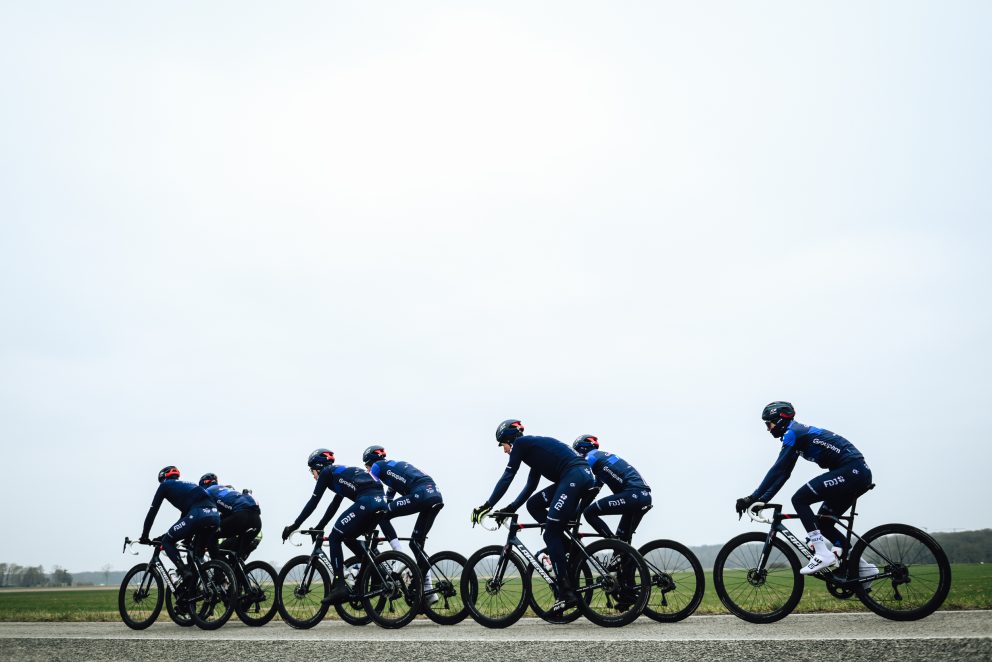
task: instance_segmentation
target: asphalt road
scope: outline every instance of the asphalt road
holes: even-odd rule
[[[330,620],[310,630],[294,630],[278,622],[256,629],[233,622],[214,632],[186,629],[161,621],[145,631],[135,632],[118,623],[0,623],[0,660],[136,660],[197,660],[216,657],[244,662],[260,660],[317,659],[328,662],[380,657],[404,660],[482,660],[486,662],[547,662],[596,660],[699,662],[714,660],[748,660],[791,659],[839,662],[898,660],[992,660],[992,611],[940,612],[918,622],[898,623],[870,614],[793,615],[776,624],[756,626],[730,616],[699,616],[674,624],[659,624],[643,618],[625,628],[602,629],[582,621],[559,627],[528,618],[504,630],[490,630],[469,622],[445,628],[421,619],[401,630],[384,630],[372,625],[361,628]]]

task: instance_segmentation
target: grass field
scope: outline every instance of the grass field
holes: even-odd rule
[[[32,591],[0,590],[0,621],[8,622],[17,621],[118,621],[117,600],[118,591],[114,589],[41,589]],[[952,567],[952,588],[942,610],[974,609],[992,609],[992,564],[959,564]],[[822,612],[867,611],[857,599],[839,600],[830,596],[822,582],[807,579],[805,593],[796,612]],[[704,599],[696,614],[727,614],[713,588],[711,575],[707,572],[707,585]],[[337,617],[332,608],[328,618]],[[164,609],[161,618],[168,619]]]

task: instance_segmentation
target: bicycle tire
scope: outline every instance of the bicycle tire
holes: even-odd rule
[[[328,608],[320,602],[330,591],[331,581],[328,571],[318,559],[309,555],[301,555],[293,558],[283,566],[278,576],[278,610],[282,619],[294,629],[310,629],[323,620]]]
[[[507,565],[498,582],[495,581],[494,575],[504,551],[504,546],[493,545],[479,549],[468,558],[461,581],[461,593],[469,613],[476,622],[485,627],[497,629],[508,627],[521,618],[528,605],[527,585],[524,581],[525,568],[523,563],[517,554],[511,550],[507,556]]]
[[[176,604],[177,599],[170,588],[166,586],[165,601],[165,606],[170,619],[177,625],[181,627],[193,627],[194,623],[185,604],[181,610]]]
[[[238,597],[238,586],[233,569],[225,562],[218,560],[211,560],[200,565],[200,574],[194,595],[190,601],[190,613],[193,621],[198,628],[206,630],[216,630],[226,623],[234,612]]]
[[[383,628],[394,629],[403,627],[412,621],[419,612],[423,593],[422,578],[416,563],[408,555],[395,551],[388,551],[378,555],[375,559],[375,564],[364,563],[356,582],[362,597],[362,602],[366,612],[376,624]]]
[[[651,594],[643,613],[657,622],[677,622],[686,618],[696,610],[704,597],[705,585],[705,577],[701,564],[695,554],[687,547],[676,541],[661,539],[644,544],[638,551],[645,559],[651,576]]]
[[[598,562],[594,562],[582,555],[578,558],[570,570],[572,582],[579,597],[579,608],[588,620],[601,627],[619,627],[631,623],[643,613],[651,592],[650,574],[644,559],[632,546],[617,539],[600,539],[586,546],[586,553]]]
[[[334,608],[339,617],[345,622],[355,626],[364,626],[371,623],[372,619],[365,610],[360,597],[354,595],[349,601],[334,605]],[[357,557],[353,556],[344,561],[343,566],[345,570],[355,565],[361,565],[361,560]],[[354,586],[350,586],[349,589],[354,594]]]
[[[742,534],[728,541],[717,555],[713,572],[714,588],[723,605],[733,614],[746,621],[759,624],[771,623],[782,619],[794,610],[802,595],[805,579],[800,573],[800,562],[789,546],[778,537],[774,538],[766,567],[760,573],[756,567],[768,534],[754,531]]]
[[[423,611],[430,620],[441,625],[454,625],[464,620],[468,615],[468,609],[461,595],[460,583],[467,561],[464,556],[453,551],[441,551],[429,556],[430,572],[432,576],[432,591],[428,596],[428,590],[424,589]],[[430,595],[436,595],[439,599],[431,605],[429,601]]]
[[[946,555],[936,540],[918,528],[903,524],[886,524],[871,529],[854,545],[849,562],[849,568],[859,568],[862,558],[883,573],[893,573],[892,577],[874,581],[870,584],[858,583],[854,588],[856,596],[871,611],[890,620],[909,621],[921,619],[931,614],[942,605],[948,594],[951,584],[951,567]]]
[[[235,606],[235,610],[238,617],[244,624],[253,627],[260,627],[270,622],[277,612],[278,602],[278,577],[274,568],[264,561],[256,560],[243,566],[246,583],[239,583],[238,599]]]
[[[537,616],[548,623],[559,624],[565,624],[573,622],[583,615],[578,605],[559,612],[553,612],[551,608],[557,600],[557,586],[549,583],[535,571],[532,565],[528,565],[525,572],[525,580],[528,585],[528,602],[531,609]],[[535,554],[535,559],[542,563],[542,557],[547,555],[547,549],[543,548]]]
[[[161,611],[164,600],[163,580],[154,566],[149,569],[148,563],[142,563],[131,568],[125,575],[120,586],[118,597],[119,612],[124,623],[130,628],[136,630],[143,630],[150,626],[158,617]]]

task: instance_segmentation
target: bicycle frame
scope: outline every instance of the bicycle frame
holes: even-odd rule
[[[297,533],[304,535],[318,534],[321,536],[314,543],[314,547],[311,553],[304,578],[304,584],[309,586],[314,570],[312,564],[316,561],[324,565],[331,577],[334,577],[334,569],[328,556],[323,550],[323,545],[328,539],[323,536],[323,530],[302,530]],[[356,539],[363,552],[364,556],[361,563],[369,562],[383,584],[388,579],[383,576],[382,572],[375,560],[378,555],[376,548],[369,544],[375,529],[366,536],[366,540]],[[351,599],[360,599],[366,597],[371,597],[379,593],[355,594]]]
[[[530,566],[534,568],[542,579],[549,584],[556,585],[556,581],[519,538],[517,532],[525,529],[542,527],[546,525],[537,523],[523,524],[518,523],[519,517],[518,513],[496,512],[489,515],[489,517],[504,517],[509,520],[507,540],[495,573],[496,577],[502,578],[508,562],[507,558],[512,547],[517,549]],[[595,534],[584,534],[577,531],[579,524],[575,523],[564,530],[565,537],[572,543],[571,548],[580,550],[587,560],[591,561],[598,569],[601,574],[608,574],[607,569],[594,557],[587,552],[580,539],[586,537],[601,537]],[[583,586],[583,589],[595,588],[599,585]]]
[[[146,570],[141,582],[141,591],[146,592],[150,589],[152,579],[151,576],[153,572],[157,572],[163,579],[173,594],[176,594],[178,583],[174,582],[172,574],[168,570],[161,558],[163,548],[160,543],[155,543],[151,559],[148,562]],[[125,537],[124,550],[129,546],[138,542]],[[180,551],[184,551],[183,547],[179,547]],[[137,556],[137,551],[133,553]]]
[[[413,554],[415,562],[421,563],[428,568],[428,572],[433,572],[440,576],[440,580],[447,582],[450,586],[456,586],[439,568],[435,568],[430,562],[429,558],[424,549],[411,537],[398,537],[397,540],[408,542],[408,544]],[[373,528],[366,536],[366,540],[367,546],[371,549],[376,549],[379,544],[388,542],[386,538],[378,534],[377,529]],[[430,589],[426,589],[422,592],[424,596],[435,594],[440,594],[444,597],[449,597],[444,595],[439,581],[438,586],[434,586]]]

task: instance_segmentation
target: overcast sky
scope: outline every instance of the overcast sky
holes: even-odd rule
[[[176,464],[188,479],[210,471],[258,496],[266,535],[259,557],[281,563],[301,550],[278,544],[280,528],[294,519],[314,487],[304,461],[316,446],[333,449],[340,464],[360,464],[362,449],[375,442],[434,476],[447,501],[428,546],[469,553],[501,536],[469,527],[469,511],[487,497],[506,463],[492,436],[499,421],[516,416],[530,432],[567,441],[589,433],[640,469],[657,504],[637,536],[711,545],[756,526],[737,522],[733,501],[755,489],[780,449],[758,417],[768,400],[790,399],[801,421],[843,434],[865,454],[878,486],[860,505],[862,527],[899,520],[937,531],[991,527],[988,423],[992,333],[990,4],[985,2],[683,3],[482,3],[8,2],[0,10],[0,561],[63,566],[74,571],[129,567],[139,559],[119,554],[124,535],[138,536],[162,466]],[[801,461],[779,498],[785,500],[820,469]],[[163,533],[179,514],[166,504],[152,532]]]

